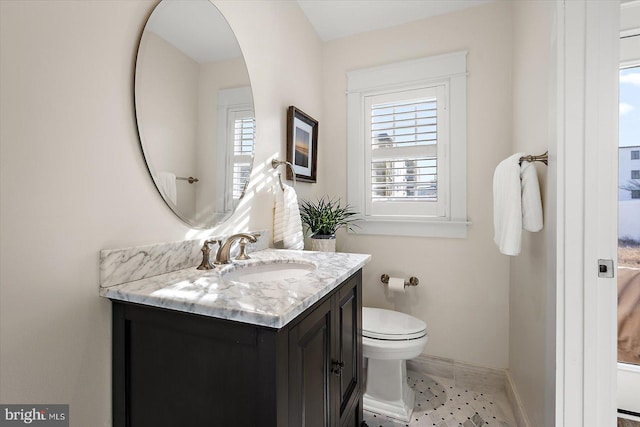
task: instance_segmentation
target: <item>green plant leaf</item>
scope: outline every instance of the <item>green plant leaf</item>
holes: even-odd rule
[[[321,235],[334,235],[338,229],[343,228],[351,230],[358,225],[353,222],[360,220],[356,216],[357,214],[349,204],[342,206],[340,199],[330,199],[326,195],[313,202],[306,200],[301,201],[300,208],[301,220],[308,230],[310,236]]]

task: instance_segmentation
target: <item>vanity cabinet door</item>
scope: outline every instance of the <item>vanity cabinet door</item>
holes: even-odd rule
[[[361,388],[362,368],[362,344],[361,296],[360,275],[355,275],[344,284],[336,295],[335,308],[336,321],[335,346],[336,350],[335,357],[339,364],[339,374],[336,378],[336,410],[340,415],[340,426],[351,425],[360,425],[361,410],[362,404]]]
[[[332,425],[331,418],[330,386],[332,321],[331,299],[324,302],[289,331],[289,426],[312,427],[328,427]]]
[[[361,390],[362,368],[361,309],[361,274],[359,273],[349,279],[328,299],[323,302],[302,320],[289,330],[289,427],[359,426],[362,421],[362,401]]]

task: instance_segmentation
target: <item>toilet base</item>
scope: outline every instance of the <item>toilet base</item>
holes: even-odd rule
[[[387,360],[373,359],[369,358],[368,361],[366,391],[363,397],[363,406],[365,410],[378,414],[387,416],[407,422],[410,420],[413,410],[415,401],[415,392],[407,385],[406,364],[406,360]]]

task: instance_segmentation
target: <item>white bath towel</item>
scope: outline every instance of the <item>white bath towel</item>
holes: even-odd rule
[[[500,163],[495,169],[493,185],[494,205],[494,226],[495,230],[494,239],[501,253],[512,256],[519,255],[521,248],[521,238],[523,226],[527,231],[539,231],[542,227],[542,208],[538,182],[535,167],[528,162],[524,162],[520,165],[519,160],[523,153],[516,153]]]
[[[296,249],[300,250],[304,249],[304,239],[297,197],[295,190],[284,183],[284,192],[278,184],[275,189],[274,235],[274,242],[283,242],[284,249]]]
[[[175,205],[177,205],[177,198],[176,177],[174,173],[168,172],[158,172],[156,181],[161,192],[165,198],[169,200]]]

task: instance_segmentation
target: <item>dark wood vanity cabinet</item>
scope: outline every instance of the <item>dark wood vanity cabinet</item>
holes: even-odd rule
[[[117,427],[177,427],[219,426],[224,427],[356,427],[362,424],[361,271],[359,271],[284,327],[276,329],[113,300],[113,425]]]

